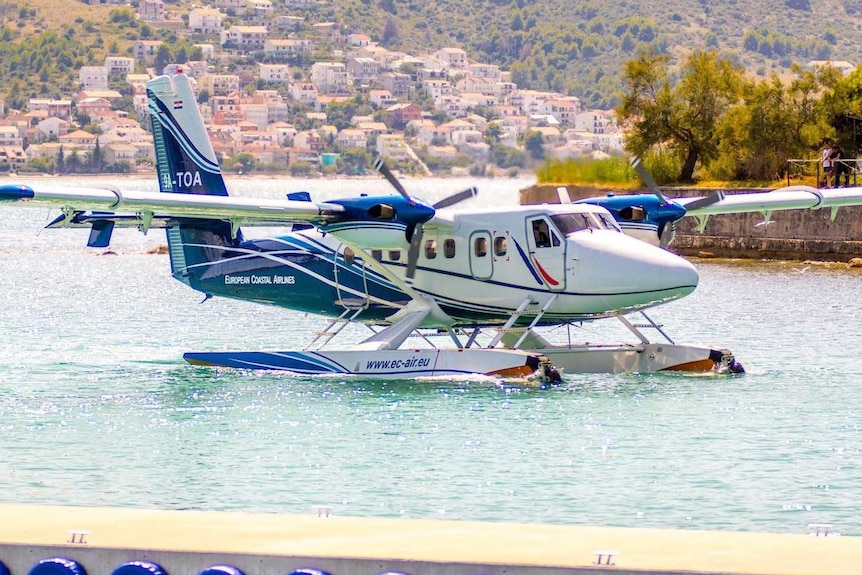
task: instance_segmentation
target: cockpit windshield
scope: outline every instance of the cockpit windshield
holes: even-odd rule
[[[581,213],[559,214],[551,216],[551,219],[561,232],[565,235],[576,232],[586,230],[604,230],[621,231],[616,221],[608,214],[596,212],[583,212]]]

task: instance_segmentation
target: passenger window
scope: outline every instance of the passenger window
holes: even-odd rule
[[[552,246],[556,247],[560,245],[560,241],[557,235],[553,232],[551,232]]]
[[[393,261],[397,261],[400,260],[400,256],[401,254],[400,250],[390,250],[388,256],[389,254],[389,259]]]
[[[456,253],[455,239],[449,239],[444,240],[444,256],[449,259],[454,258]]]
[[[382,250],[377,249],[371,251],[372,258],[378,261],[382,261],[383,257],[382,252]]]
[[[487,243],[487,239],[483,237],[477,237],[474,242],[474,253],[476,257],[486,257],[488,249]]]
[[[355,255],[353,251],[349,247],[345,247],[343,253],[344,260],[347,265],[352,265],[355,260]]]
[[[435,259],[437,254],[437,244],[436,240],[426,240],[425,247],[425,255],[426,259]]]
[[[497,236],[494,240],[494,252],[496,256],[502,256],[506,255],[507,251],[507,239],[502,236]]]

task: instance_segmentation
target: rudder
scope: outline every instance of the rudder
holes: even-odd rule
[[[227,190],[218,160],[208,135],[188,76],[182,73],[172,76],[160,76],[147,81],[147,94],[155,151],[160,192],[228,196]],[[240,232],[233,233],[230,223],[224,221],[178,218],[168,223],[167,237],[173,277],[190,285],[192,277],[204,273],[208,263],[224,258],[226,250],[237,245],[241,240]]]

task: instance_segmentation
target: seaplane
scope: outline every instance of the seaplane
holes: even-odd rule
[[[474,374],[518,378],[535,376],[556,380],[561,372],[743,371],[733,354],[720,347],[677,344],[645,312],[688,295],[698,287],[698,272],[692,264],[660,246],[673,201],[650,193],[629,201],[631,210],[622,206],[618,196],[531,206],[467,208],[457,206],[478,193],[473,187],[431,204],[410,194],[380,158],[375,166],[397,192],[389,195],[365,195],[315,203],[307,192],[292,191],[283,200],[230,196],[188,78],[182,73],[151,78],[146,86],[160,192],[91,187],[11,184],[0,186],[1,202],[58,208],[61,214],[47,227],[87,227],[89,247],[106,248],[116,227],[135,227],[145,233],[154,228],[165,228],[172,277],[209,297],[236,298],[324,316],[330,323],[302,349],[282,351],[205,351],[185,353],[184,359],[193,365],[223,368],[282,370],[302,374],[334,374],[389,378],[446,377]],[[552,342],[540,332],[543,327],[579,324],[615,318],[635,336],[632,343],[605,345]],[[338,350],[328,346],[347,324],[365,324],[372,334]],[[656,241],[646,242],[623,233],[618,218],[655,224]],[[242,230],[256,226],[283,228],[285,233],[271,237],[246,238]],[[688,211],[709,210],[713,214],[726,197],[708,197]],[[654,327],[665,339],[654,343],[641,330]],[[440,335],[452,342],[444,347],[434,344],[429,334]],[[426,345],[412,345],[417,333]]]

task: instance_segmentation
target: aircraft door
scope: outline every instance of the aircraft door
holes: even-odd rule
[[[337,304],[345,308],[352,309],[364,308],[368,307],[368,286],[364,260],[355,256],[354,252],[347,246],[340,244],[333,260],[333,275],[337,299]],[[342,259],[336,256],[341,253]]]
[[[566,243],[565,238],[545,216],[533,216],[526,219],[526,234],[530,260],[535,270],[549,289],[557,291],[565,289],[566,279],[566,268],[565,264],[566,252]]]
[[[477,279],[489,279],[493,272],[493,264],[491,250],[491,236],[490,232],[484,230],[475,232],[470,237],[469,242],[469,258],[471,275]]]

